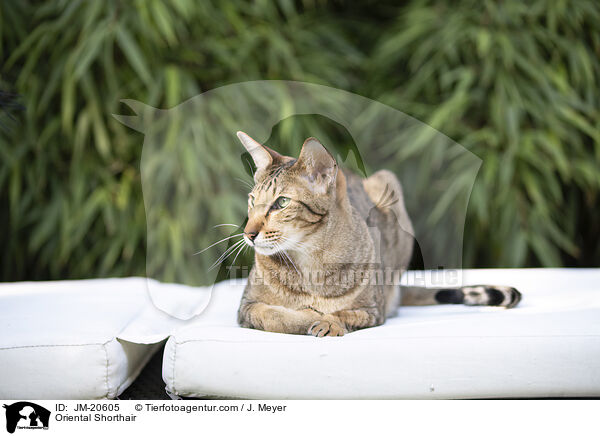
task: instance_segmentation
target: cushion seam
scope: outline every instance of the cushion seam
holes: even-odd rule
[[[529,338],[600,338],[600,335],[524,335],[520,336],[421,336],[399,337],[381,337],[361,338],[353,339],[353,341],[393,340],[416,339],[483,339],[491,339],[508,338],[512,339]],[[210,338],[205,338],[201,339],[191,339],[180,341],[175,340],[175,345],[182,345],[191,342],[212,342],[235,343],[247,343],[250,341],[238,340],[234,340]],[[276,340],[270,341],[262,340],[260,341],[251,341],[252,343],[271,344],[286,344],[293,343],[297,345],[301,345],[296,340],[284,341]],[[315,343],[314,341],[309,342],[307,341],[301,344],[310,344]]]
[[[101,345],[105,345],[105,343],[84,343],[80,344],[55,344],[33,345],[18,346],[6,347],[0,347],[0,351],[3,350],[19,349],[28,348],[52,347],[79,347],[84,346]]]
[[[110,398],[109,374],[109,355],[106,346],[108,342],[103,344],[102,345],[105,353],[106,361],[105,381],[106,387],[106,398]]]
[[[178,344],[176,340],[175,342],[174,340],[175,344],[173,348],[172,361],[173,368],[172,373],[172,385],[173,393],[177,395],[177,391],[175,385],[175,374],[176,356],[177,348]]]

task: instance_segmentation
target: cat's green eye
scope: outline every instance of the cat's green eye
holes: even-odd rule
[[[287,197],[280,197],[275,201],[274,206],[274,208],[277,209],[282,209],[286,207],[290,203],[291,199]]]

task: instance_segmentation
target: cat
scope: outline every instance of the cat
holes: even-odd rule
[[[412,253],[414,231],[404,204],[402,186],[391,171],[381,170],[364,179],[349,171],[338,168],[336,160],[316,138],[309,138],[304,142],[298,159],[284,156],[254,140],[242,131],[236,133],[255,163],[254,186],[248,196],[248,217],[243,236],[245,242],[255,250],[255,260],[238,309],[238,323],[243,327],[282,333],[318,336],[342,336],[349,332],[383,324],[387,317],[394,315],[399,305],[457,304],[514,307],[521,300],[521,294],[512,287],[481,285],[458,288],[433,288],[399,287],[399,277],[407,269]]]

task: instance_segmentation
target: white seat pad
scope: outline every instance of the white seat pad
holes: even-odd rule
[[[241,328],[236,325],[236,314],[244,284],[242,280],[222,283],[215,287],[208,309],[194,321],[179,328],[168,340],[163,361],[163,378],[170,392],[187,398],[203,396],[276,399],[343,398],[468,398],[600,396],[600,269],[500,269],[496,270],[465,270],[462,284],[490,284],[516,286],[524,295],[518,308],[508,310],[491,307],[466,307],[459,305],[400,308],[399,316],[390,319],[383,325],[332,338],[286,335]],[[405,279],[412,283],[416,273],[408,273]]]
[[[0,332],[0,399],[82,399],[115,398],[132,382],[157,348],[157,344],[137,344],[121,339],[120,334],[126,329],[130,331],[139,330],[134,324],[141,314],[148,311],[147,279],[142,278],[10,283],[0,284]],[[166,337],[168,333],[157,336],[157,341]]]

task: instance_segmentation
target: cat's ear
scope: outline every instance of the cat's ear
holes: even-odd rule
[[[244,132],[238,131],[237,135],[239,139],[251,156],[256,166],[256,175],[268,168],[275,163],[283,159],[283,156],[271,149],[257,142]]]
[[[306,139],[302,147],[300,155],[295,165],[301,167],[306,178],[313,184],[314,190],[321,193],[325,193],[335,182],[338,168],[335,159],[323,145],[315,138],[311,138]]]

